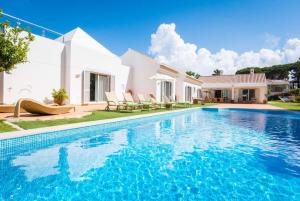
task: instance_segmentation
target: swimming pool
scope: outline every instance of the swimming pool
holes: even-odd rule
[[[197,109],[188,111],[114,123],[29,136],[0,141],[0,200],[281,200],[300,200],[300,115],[292,112],[227,109]]]

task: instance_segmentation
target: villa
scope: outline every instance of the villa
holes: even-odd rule
[[[64,35],[54,40],[41,36],[35,35],[35,39],[30,45],[30,50],[28,54],[28,63],[17,65],[15,70],[10,74],[0,73],[0,103],[9,104],[15,103],[21,98],[30,98],[47,103],[51,102],[51,91],[54,89],[65,88],[69,95],[69,103],[78,105],[87,104],[104,103],[105,99],[104,91],[115,91],[120,99],[123,92],[125,92],[129,74],[129,67],[122,65],[120,58],[111,52],[99,43],[80,28],[77,28]]]
[[[267,103],[268,87],[272,94],[288,90],[288,82],[279,80],[267,81],[265,74],[255,73],[253,70],[250,74],[234,75],[202,76],[197,79],[188,75],[183,71],[158,61],[144,54],[130,48],[120,57],[114,54],[81,29],[77,28],[53,40],[45,37],[35,35],[35,39],[30,45],[30,50],[28,54],[28,63],[17,65],[15,70],[10,74],[0,73],[0,103],[5,104],[14,104],[21,98],[31,98],[46,103],[52,103],[51,91],[54,89],[65,88],[69,96],[69,104],[79,105],[106,104],[105,91],[115,91],[119,100],[123,100],[123,92],[130,91],[136,99],[136,94],[142,94],[146,96],[152,94],[156,97],[156,101],[163,102],[166,95],[171,101],[184,102],[192,102],[196,98],[204,98],[213,99],[213,102],[250,103]]]
[[[79,27],[54,39],[36,35],[34,41],[29,44],[28,62],[18,65],[11,72],[10,58],[21,52],[14,43],[17,37],[6,41],[5,34],[14,29],[7,29],[5,24],[0,34],[2,47],[0,57],[0,70],[11,73],[0,73],[0,200],[106,200],[156,200],[160,201],[179,200],[279,200],[283,201],[300,200],[300,112],[286,110],[300,110],[300,91],[289,91],[289,82],[285,80],[267,80],[265,73],[255,73],[252,68],[249,74],[200,76],[190,76],[178,66],[166,64],[130,48],[121,56],[116,55]],[[94,26],[95,13],[101,13],[101,19],[111,23],[94,3],[85,3],[99,12],[92,12],[80,8],[81,14],[91,17]],[[175,40],[183,50],[193,49],[201,54],[199,47],[186,43],[177,36]],[[294,96],[296,102],[291,102],[289,97],[279,97],[286,92],[293,94],[299,92],[298,96]],[[271,101],[266,105],[269,95],[277,95],[282,101]],[[136,3],[117,10],[122,15],[122,10],[135,9]],[[167,29],[160,33],[168,37],[160,41],[174,40],[166,33]],[[71,16],[72,9],[62,13]],[[33,24],[24,20],[11,16],[14,19]],[[121,36],[126,37],[126,33],[120,31]],[[98,6],[108,9],[102,3]],[[153,4],[156,10],[160,5]],[[138,13],[133,12],[135,20]],[[199,65],[200,74],[203,67]],[[58,32],[45,28],[53,33]],[[137,35],[132,35],[135,41]],[[213,15],[219,13],[211,11]]]
[[[249,102],[256,103],[265,103],[267,99],[266,94],[267,96],[267,82],[265,74],[260,73],[256,73],[255,74],[253,70],[250,74],[230,75],[208,76],[202,76],[198,79],[203,82],[202,87],[203,96],[210,98],[221,99],[221,102],[229,102],[234,103],[240,102],[249,103]]]
[[[268,88],[268,95],[271,96],[281,94],[287,93],[289,90],[290,86],[289,86],[290,84],[288,80],[269,80],[268,78],[267,82]]]
[[[159,62],[148,56],[136,51],[132,49],[128,49],[128,51],[122,56],[122,60],[123,64],[131,67],[130,79],[129,88],[133,93],[137,94],[141,93],[148,94],[152,94],[156,96],[157,101],[163,101],[163,97],[166,96],[172,100],[175,100],[179,102],[192,102],[193,98],[201,98],[201,88],[202,82],[199,80],[187,75],[186,73],[168,65]]]

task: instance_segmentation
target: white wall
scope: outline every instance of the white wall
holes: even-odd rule
[[[76,43],[71,41],[67,48],[69,48],[67,59],[69,60],[68,64],[69,72],[69,78],[70,104],[82,104],[83,84],[83,71],[92,71],[103,74],[115,76],[115,90],[117,95],[120,100],[122,100],[122,94],[125,90],[127,85],[130,68],[121,64],[121,58],[100,52],[95,49],[90,48]]]
[[[184,82],[184,96],[182,101],[188,101],[186,100],[185,99],[185,87],[190,86],[192,90],[192,99],[195,98],[197,98],[197,90],[202,88],[201,87],[200,85],[192,84],[194,83]]]
[[[3,83],[2,87],[4,92],[3,103],[7,104],[11,104],[16,103],[19,98],[31,98],[35,99],[39,101],[47,102],[52,99],[51,94],[52,90],[60,88],[61,80],[61,71],[62,59],[61,57],[64,46],[62,43],[55,41],[39,36],[35,36],[35,40],[30,44],[30,50],[28,54],[28,62],[24,64],[17,65],[15,70],[13,70],[11,74],[4,74]]]
[[[185,101],[185,86],[187,85],[198,88],[201,88],[200,85],[196,85],[188,82],[185,82],[186,78],[186,74],[181,72],[179,74],[173,75],[164,71],[160,69],[160,63],[151,58],[148,57],[140,53],[130,49],[122,56],[122,61],[124,65],[130,66],[132,70],[131,76],[132,76],[131,82],[128,89],[131,89],[135,95],[139,93],[146,94],[152,94],[156,95],[157,101],[160,101],[160,86],[161,80],[152,80],[148,78],[154,76],[158,73],[167,75],[174,78],[176,80],[172,81],[173,85],[174,96],[173,98],[174,100],[176,95],[176,100],[181,102]],[[197,93],[192,92],[192,97],[196,97]]]
[[[136,95],[140,93],[146,95],[151,93],[155,95],[157,90],[156,89],[157,85],[156,80],[154,80],[150,79],[150,77],[155,75],[160,67],[160,65],[156,63],[151,61],[147,58],[139,53],[136,52],[130,49],[122,56],[122,62],[123,64],[131,67],[131,80],[129,85],[128,86],[127,90],[132,90],[135,97],[136,99]]]

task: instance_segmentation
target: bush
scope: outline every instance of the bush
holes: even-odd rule
[[[300,101],[300,96],[296,96],[295,99],[295,101],[299,103]]]
[[[54,98],[54,103],[58,104],[59,105],[63,105],[66,99],[67,101],[68,99],[69,98],[67,93],[65,89],[63,88],[62,88],[58,90],[53,89],[52,94],[53,100]]]
[[[300,88],[296,89],[289,90],[291,91],[289,93],[292,95],[296,96],[300,96]]]

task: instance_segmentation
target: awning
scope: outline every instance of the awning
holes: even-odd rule
[[[165,74],[158,73],[156,74],[155,75],[150,77],[149,79],[156,80],[173,81],[176,79],[170,76]]]

